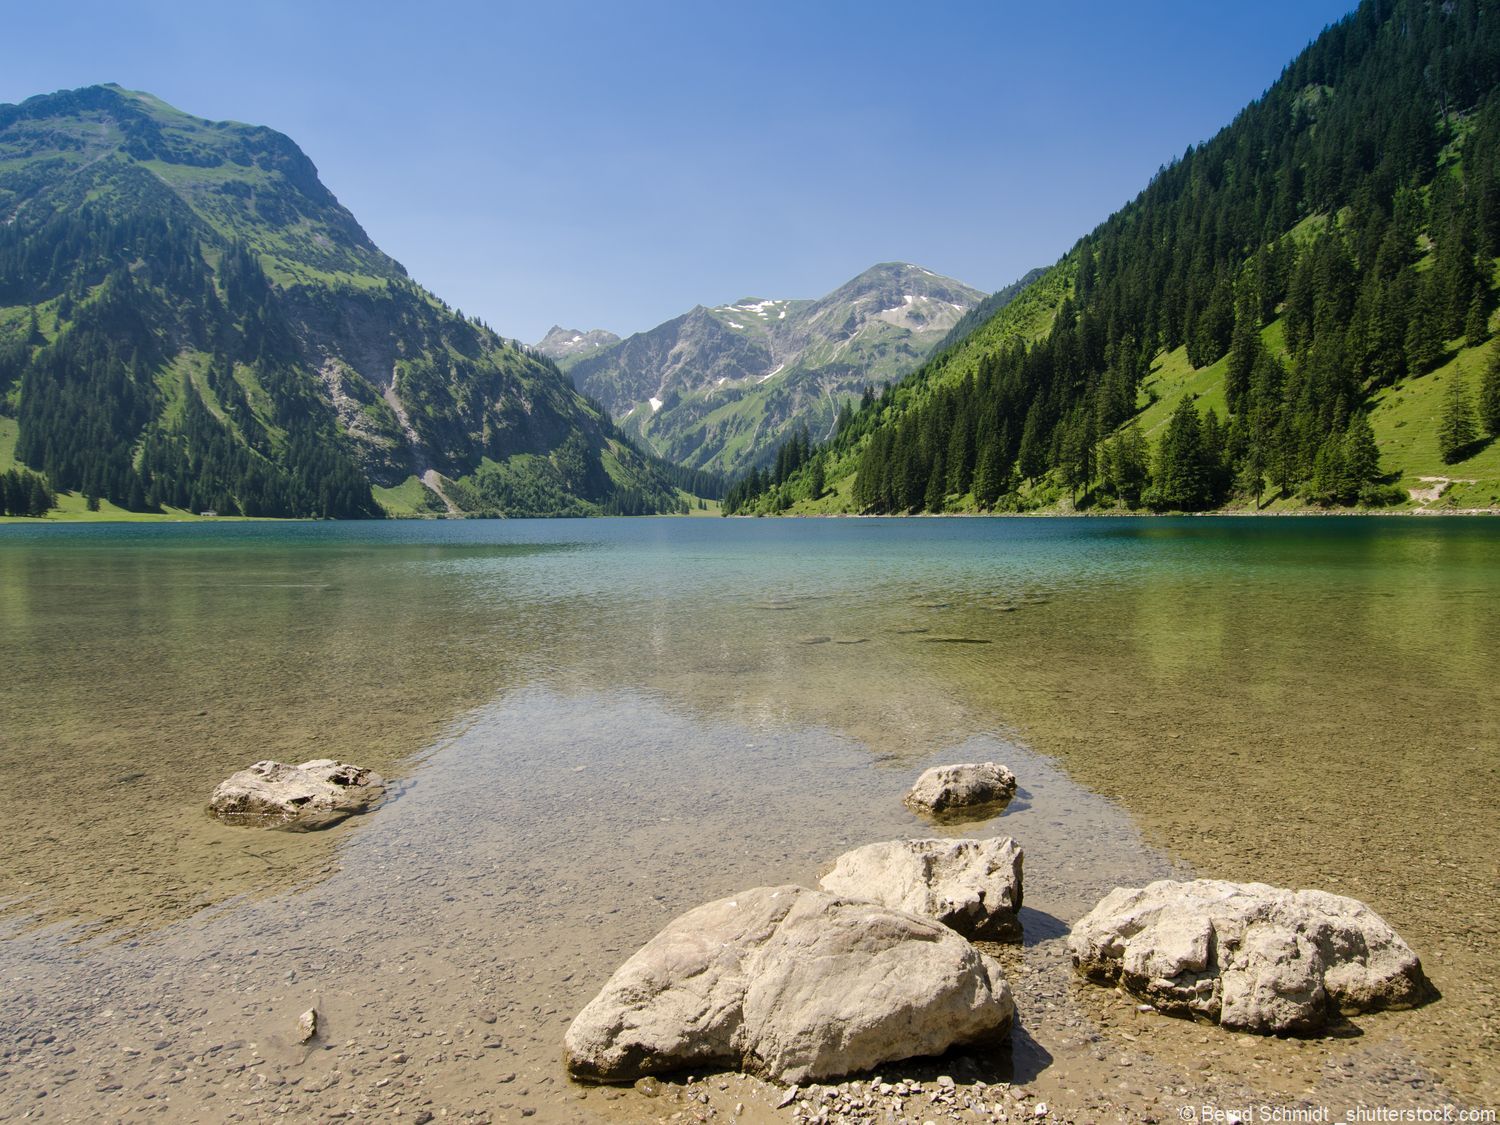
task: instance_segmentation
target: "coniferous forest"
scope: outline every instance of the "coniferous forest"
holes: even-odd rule
[[[846,477],[848,505],[858,511],[1022,510],[1065,497],[1077,505],[1190,511],[1290,497],[1315,505],[1385,505],[1406,499],[1384,466],[1369,416],[1372,395],[1440,367],[1459,349],[1483,348],[1490,338],[1500,232],[1500,13],[1484,3],[1370,0],[1311,44],[1270,89],[1217,136],[1164,167],[1140,196],[1083,239],[1015,304],[900,384],[866,396],[820,450],[794,449],[800,472],[756,475],[731,491],[727,511],[774,512],[817,497]],[[1436,435],[1445,462],[1457,462],[1496,437],[1497,359],[1475,387],[1451,377]],[[1150,375],[1176,353],[1194,371],[1222,364],[1218,402],[1199,403],[1187,394],[1149,436],[1138,419],[1151,404]]]

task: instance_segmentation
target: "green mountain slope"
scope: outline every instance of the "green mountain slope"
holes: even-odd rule
[[[730,511],[950,511],[1144,507],[1162,510],[1320,506],[1489,506],[1500,492],[1494,444],[1500,421],[1460,420],[1500,393],[1500,346],[1492,341],[1500,233],[1500,21],[1490,3],[1369,0],[1311,44],[1269,89],[1216,137],[1164,168],[1141,194],[1082,240],[1015,301],[879,399],[871,399],[820,449],[793,449],[774,472],[744,482],[725,502]]]
[[[639,435],[664,457],[687,464],[738,473],[770,459],[778,443],[803,429],[819,436],[831,433],[839,409],[868,386],[898,379],[911,371],[984,295],[962,284],[908,263],[881,263],[817,300],[744,298],[730,305],[702,307],[578,360],[569,369],[578,387],[603,403],[628,431]]]
[[[132,511],[213,509],[222,514],[358,517],[384,514],[377,492],[398,512],[579,513],[676,507],[681,501],[665,467],[635,450],[600,411],[582,400],[554,365],[458,314],[409,279],[319,181],[314,166],[290,139],[266,128],[193,118],[148,95],[99,85],[0,107],[0,416],[14,423],[13,459],[44,473],[54,487]]]

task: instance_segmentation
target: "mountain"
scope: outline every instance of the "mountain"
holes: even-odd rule
[[[817,436],[830,433],[841,406],[868,386],[902,378],[985,296],[970,287],[911,264],[882,262],[817,301],[746,297],[730,304],[696,308],[653,329],[629,337],[570,365],[575,385],[607,408],[625,430],[638,435],[665,459],[734,474],[770,459],[780,441],[804,428]]]
[[[569,329],[554,325],[540,341],[532,348],[556,363],[564,372],[580,360],[588,357],[620,341],[620,336],[603,329],[583,330]]]
[[[1311,506],[1500,509],[1500,345],[1493,337],[1500,244],[1500,23],[1492,3],[1368,0],[1318,38],[1218,135],[1165,166],[1136,198],[1086,236],[1013,301],[881,396],[869,398],[820,449],[793,442],[778,455],[775,471],[744,481],[726,500],[726,510],[906,512],[1113,508],[1283,510]]]
[[[420,512],[563,513],[657,510],[681,505],[672,469],[641,453],[547,361],[453,310],[411,280],[321,183],[314,165],[290,139],[267,128],[193,118],[148,95],[106,85],[36,97],[0,108],[0,471],[14,461],[43,472],[52,486],[137,512],[170,508],[264,515],[362,517]]]

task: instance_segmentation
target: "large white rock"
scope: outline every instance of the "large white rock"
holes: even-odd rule
[[[675,920],[623,964],[574,1020],[565,1037],[567,1067],[578,1078],[627,1082],[645,1075],[704,1065],[726,1066],[789,1083],[838,1077],[901,1059],[939,1054],[953,1046],[1001,1038],[1010,1026],[1015,1006],[1001,967],[959,935],[936,922],[875,904],[793,886],[757,888],[697,907]]]
[[[820,880],[819,887],[832,893],[871,900],[893,908],[934,918],[970,939],[996,941],[1020,940],[1022,932],[1018,914],[1022,904],[1023,852],[1012,838],[980,839],[926,839],[883,842],[857,848],[839,857],[831,871]]]
[[[904,799],[907,805],[917,811],[932,814],[952,814],[964,810],[1008,803],[1015,795],[1017,784],[1015,776],[1007,767],[993,762],[963,763],[934,767],[923,772]]]
[[[1434,995],[1415,954],[1381,917],[1357,900],[1322,892],[1211,880],[1182,882],[1160,880],[1142,888],[1116,888],[1073,928],[1068,945],[1075,966],[1091,980],[1119,984],[1164,1012],[1207,1019],[1230,1028],[1265,1033],[1314,1031],[1339,1014],[1415,1006]]]
[[[271,760],[262,760],[222,781],[211,794],[209,809],[215,816],[234,824],[306,829],[326,827],[368,807],[384,793],[385,779],[370,769],[329,759],[318,759],[295,766]]]

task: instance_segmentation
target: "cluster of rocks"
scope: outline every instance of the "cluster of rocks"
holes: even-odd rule
[[[1023,855],[1012,839],[906,840],[867,845],[839,857],[816,891],[794,886],[756,888],[698,907],[672,922],[623,965],[571,1024],[565,1038],[566,1065],[577,1078],[621,1082],[681,1068],[722,1065],[785,1083],[836,1078],[904,1059],[938,1055],[956,1046],[1004,1041],[1014,1016],[1014,1000],[1000,965],[968,939],[1019,939]],[[998,790],[1014,795],[1015,779],[1005,767],[984,763],[928,771],[907,799],[915,807],[993,806]]]
[[[980,1079],[960,1086],[951,1076],[941,1075],[929,1084],[905,1079],[891,1082],[877,1076],[866,1082],[841,1083],[836,1086],[813,1085],[789,1090],[781,1108],[789,1108],[794,1119],[814,1125],[864,1125],[875,1122],[912,1120],[921,1122],[990,1120],[995,1122],[1044,1121],[1054,1125],[1057,1119],[1045,1101],[1033,1100],[1027,1092],[1005,1083],[988,1084]]]
[[[723,1067],[791,1084],[830,1082],[908,1059],[940,1056],[954,1047],[1005,1043],[1016,1015],[1012,993],[1000,964],[973,941],[1020,941],[1024,854],[1013,839],[899,839],[863,845],[837,858],[814,890],[798,886],[760,887],[702,905],[676,919],[624,963],[570,1025],[564,1039],[567,1068],[576,1078],[613,1084],[686,1069]],[[1074,968],[1087,980],[1120,988],[1158,1011],[1264,1034],[1312,1034],[1340,1016],[1420,1004],[1436,996],[1415,954],[1385,921],[1361,902],[1323,892],[1209,880],[1159,881],[1142,888],[1116,888],[1072,928],[1067,945]],[[210,811],[230,823],[297,829],[322,827],[373,806],[386,791],[382,777],[361,767],[324,759],[295,766],[264,760],[224,781],[212,794]],[[792,1088],[780,1107],[818,1123],[952,1116],[1007,1121],[1048,1116],[1048,1108],[1005,1084],[957,1086],[941,1077],[934,1083],[872,1081]],[[926,770],[903,800],[910,808],[937,819],[994,816],[1018,792],[1015,774],[997,763],[969,763]],[[298,1039],[307,1042],[321,1031],[315,1010],[299,1022]]]
[[[937,1056],[956,1046],[999,1042],[1008,1036],[1015,1006],[1001,966],[969,940],[1020,940],[1023,852],[1011,838],[898,840],[865,845],[839,857],[814,891],[794,886],[755,889],[696,908],[674,921],[622,966],[572,1023],[565,1037],[566,1066],[577,1078],[614,1083],[690,1067],[721,1066],[788,1083],[827,1081],[910,1058]],[[1142,889],[1117,888],[1073,928],[1068,947],[1074,966],[1087,979],[1121,987],[1161,1011],[1261,1033],[1306,1033],[1343,1014],[1416,1005],[1434,995],[1415,955],[1385,922],[1360,902],[1316,891],[1287,891],[1259,884],[1162,880]],[[980,1085],[961,1092],[940,1079],[932,1092],[879,1080],[790,1093],[785,1103],[809,1121],[864,1121],[889,1112],[918,1114],[906,1102],[924,1096],[933,1108],[1014,1120],[1015,1105],[990,1105]],[[934,816],[991,815],[1016,795],[1015,775],[997,763],[969,763],[927,770],[904,799],[908,806]]]

